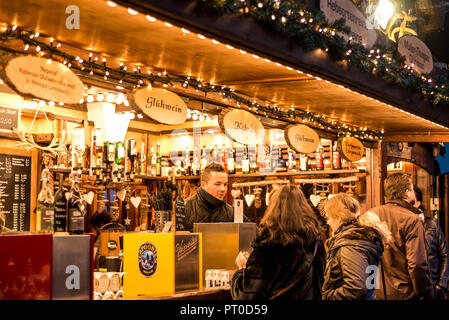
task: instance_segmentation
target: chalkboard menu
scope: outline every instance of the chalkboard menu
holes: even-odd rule
[[[184,225],[185,213],[185,202],[183,198],[179,196],[178,196],[175,202],[175,216],[176,230],[179,231],[180,231],[185,229]]]
[[[31,190],[31,157],[7,154],[0,154],[0,212],[4,214],[6,219],[6,227],[15,231],[21,231],[30,230]]]

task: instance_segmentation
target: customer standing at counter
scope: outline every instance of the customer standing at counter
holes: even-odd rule
[[[300,189],[292,185],[285,185],[275,190],[271,195],[269,205],[262,219],[255,239],[252,245],[253,249],[247,262],[237,257],[236,262],[240,269],[234,274],[231,284],[231,295],[234,300],[271,300],[275,299],[298,300],[320,300],[323,281],[323,274],[325,263],[325,251],[321,236],[320,224],[313,211]]]
[[[395,173],[384,179],[384,191],[386,204],[374,208],[369,211],[377,214],[381,220],[385,221],[392,234],[392,240],[389,246],[385,248],[382,258],[382,265],[384,269],[384,280],[380,281],[380,287],[376,292],[376,299],[385,300],[433,299],[433,287],[427,259],[425,232],[424,226],[418,215],[420,211],[412,206],[416,200],[411,177],[404,173]]]
[[[201,186],[195,195],[189,198],[186,202],[184,224],[184,229],[192,232],[194,223],[227,222],[234,222],[234,216],[233,207],[224,200],[227,192],[228,181],[228,177],[224,167],[220,164],[216,163],[211,163],[205,167],[201,176]]]
[[[449,274],[449,252],[445,238],[437,219],[430,217],[424,216],[424,208],[422,203],[423,197],[422,192],[415,184],[414,189],[416,200],[414,207],[420,210],[419,216],[424,223],[427,246],[426,246],[430,271],[434,286],[435,294],[435,299],[440,300],[444,300],[447,289],[447,285]]]
[[[360,206],[357,200],[344,193],[339,193],[330,199],[325,206],[326,219],[333,231],[333,235],[327,242],[328,252],[322,292],[322,300],[375,300],[375,284],[370,281],[380,261],[384,247],[391,239],[391,234],[384,222],[382,223],[376,214],[369,212],[360,215]],[[370,268],[375,270],[367,272]]]

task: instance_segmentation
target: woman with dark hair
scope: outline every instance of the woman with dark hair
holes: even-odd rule
[[[329,199],[324,208],[327,221],[333,231],[333,235],[326,243],[328,248],[326,268],[324,275],[324,284],[322,290],[323,300],[341,300],[345,299],[356,300],[374,300],[376,284],[372,281],[376,279],[378,265],[382,256],[384,245],[391,241],[391,234],[385,223],[381,222],[376,214],[369,212],[360,215],[360,206],[357,200],[344,193],[340,193]]]
[[[284,185],[273,191],[270,197],[269,205],[260,223],[256,238],[252,245],[253,250],[246,262],[241,263],[240,268],[233,276],[231,284],[231,294],[233,299],[250,300],[256,299],[263,300],[281,299],[292,300],[320,300],[325,262],[325,250],[321,238],[320,224],[300,189],[292,185]]]

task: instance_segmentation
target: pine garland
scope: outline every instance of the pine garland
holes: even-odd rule
[[[346,41],[336,33],[349,33],[350,28],[345,25],[345,19],[340,19],[331,24],[328,23],[322,11],[318,10],[309,11],[305,0],[296,1],[282,0],[200,0],[208,6],[214,9],[221,15],[232,14],[247,14],[260,24],[272,29],[291,39],[306,51],[321,49],[327,51],[330,58],[336,61],[346,61],[349,68],[376,75],[384,80],[395,84],[421,95],[431,103],[435,105],[440,104],[449,104],[449,80],[447,75],[436,76],[432,77],[428,74],[419,74],[404,63],[404,59],[397,50],[391,51],[381,48],[367,49],[356,42]]]

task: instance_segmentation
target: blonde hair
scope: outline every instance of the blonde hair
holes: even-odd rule
[[[360,215],[360,205],[358,201],[347,194],[343,193],[339,193],[327,201],[324,210],[329,217],[335,220],[339,220],[343,223],[356,219],[360,225],[373,228],[380,234],[385,245],[391,242],[392,237],[387,225],[385,222],[381,221],[379,217],[374,213],[368,211]]]
[[[316,242],[320,237],[321,228],[317,218],[301,190],[297,187],[291,184],[287,184],[280,187],[270,193],[270,199],[269,204],[260,223],[260,227],[269,231],[270,235],[270,239],[279,239],[284,245],[292,242],[298,240],[306,246]]]

